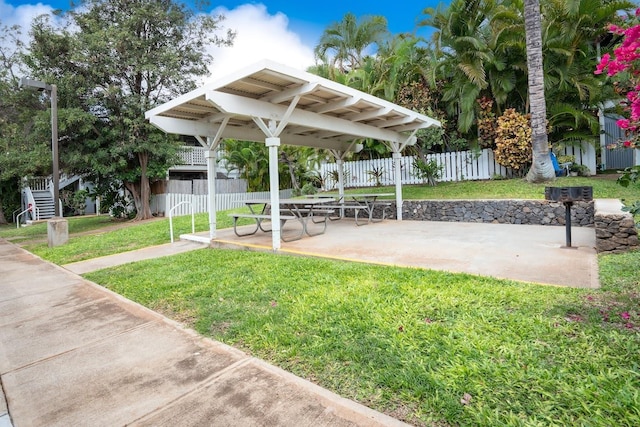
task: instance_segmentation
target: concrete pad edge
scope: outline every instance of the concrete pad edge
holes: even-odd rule
[[[328,406],[336,410],[336,414],[352,421],[360,425],[375,425],[393,427],[411,427],[411,425],[372,409],[349,399],[340,396],[322,387],[266,362],[260,359],[252,358],[252,362],[266,371],[270,372],[281,377],[285,380],[307,390],[316,395]]]

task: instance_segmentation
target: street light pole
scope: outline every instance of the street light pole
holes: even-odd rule
[[[52,146],[52,154],[53,162],[52,171],[54,202],[54,213],[55,217],[61,217],[59,197],[59,164],[58,141],[57,104],[57,86],[53,83],[50,87],[51,109]]]
[[[54,217],[61,217],[59,198],[59,166],[58,143],[57,103],[57,86],[53,84],[49,85],[41,81],[33,80],[25,78],[21,78],[19,82],[19,87],[30,87],[49,92],[51,107],[52,150],[52,174],[53,188],[54,210]]]

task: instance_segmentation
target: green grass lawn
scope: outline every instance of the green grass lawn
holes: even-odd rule
[[[173,256],[170,261],[158,259],[86,274],[89,279],[190,326],[202,334],[237,347],[354,400],[417,425],[543,425],[640,426],[640,328],[638,282],[640,253],[601,257],[603,289],[597,291],[543,286],[468,275],[379,266],[233,250],[205,250]]]
[[[239,348],[345,396],[410,423],[427,426],[470,425],[536,425],[640,426],[640,251],[599,257],[601,290],[587,290],[545,286],[466,275],[242,251],[210,249],[112,268],[85,275],[91,280],[196,329],[200,333]],[[136,223],[124,229],[100,232],[100,227],[114,225],[101,219],[69,219],[70,243],[56,248],[46,248],[46,228],[0,229],[0,236],[13,239],[42,257],[62,263],[169,241],[168,219]],[[544,188],[519,180],[443,183],[436,187],[404,186],[405,199],[543,198]],[[594,197],[638,200],[638,187],[624,189],[611,180],[596,178],[564,178],[553,185],[593,185]],[[176,218],[175,235],[190,232],[190,216]],[[196,231],[207,230],[207,214],[196,215]],[[218,216],[218,228],[231,226],[230,218],[222,211]],[[389,192],[389,187],[365,190]]]
[[[95,216],[91,217],[68,217],[69,239],[67,244],[49,249],[47,242],[47,223],[17,228],[6,226],[0,228],[0,237],[8,239],[43,258],[60,265],[137,249],[170,242],[170,227],[168,218],[162,218],[139,222],[114,220],[107,216]],[[174,239],[178,239],[179,234],[191,233],[191,215],[173,218]],[[207,213],[195,214],[195,231],[199,232],[208,230],[208,217]],[[226,228],[232,226],[232,220],[225,211],[218,214],[218,228]]]

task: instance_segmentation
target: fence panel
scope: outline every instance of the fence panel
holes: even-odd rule
[[[515,177],[514,169],[504,167],[496,162],[494,152],[490,149],[484,149],[479,152],[469,151],[438,153],[433,153],[426,156],[427,161],[435,160],[442,168],[440,181],[484,180],[499,176],[510,178]],[[345,187],[370,187],[376,185],[375,174],[380,175],[380,185],[393,185],[395,176],[393,158],[343,162]],[[575,155],[576,163],[587,165],[594,175],[596,171],[596,152],[592,144],[583,142],[581,146],[564,148],[565,154]],[[319,174],[323,179],[323,190],[333,190],[337,188],[337,163],[325,163],[320,166]],[[401,176],[402,184],[418,184],[423,182],[414,175],[413,165],[416,159],[412,156],[401,157]]]
[[[578,146],[567,146],[556,154],[563,155],[569,155],[574,156],[575,163],[582,165],[585,165],[589,168],[591,175],[595,175],[597,171],[597,157],[594,145],[584,141]],[[607,166],[609,166],[609,156],[607,158]],[[608,156],[608,153],[604,155]]]
[[[195,213],[199,213],[208,212],[208,195],[203,194],[199,195],[193,194],[167,193],[152,196],[151,203],[151,208],[153,213],[161,215],[168,215],[168,211],[175,206],[182,202],[189,202],[189,204],[184,204],[176,208],[174,212],[174,216],[191,215],[191,204]],[[239,193],[228,193],[216,194],[216,210],[221,211],[243,207],[246,200],[265,198],[270,198],[270,192]],[[280,190],[280,198],[288,198],[292,196],[292,189]]]
[[[169,180],[167,187],[167,193],[192,194],[192,180]]]

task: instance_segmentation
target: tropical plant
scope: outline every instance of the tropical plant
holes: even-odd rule
[[[378,187],[382,185],[381,180],[385,173],[384,169],[385,168],[381,166],[379,167],[374,166],[371,170],[366,171],[366,173],[370,176],[370,180],[371,180],[375,181],[375,185]]]
[[[414,174],[420,179],[424,180],[428,185],[433,186],[437,185],[437,180],[442,176],[443,166],[438,164],[438,163],[435,159],[425,160],[421,158],[417,158],[413,164]]]
[[[527,165],[531,163],[532,149],[532,130],[530,124],[530,116],[521,114],[512,109],[507,109],[502,116],[497,119],[496,138],[496,147],[494,150],[495,159],[500,165],[514,169],[522,173],[523,168]]]
[[[344,73],[361,67],[368,48],[379,44],[388,36],[387,21],[384,16],[368,16],[358,19],[353,13],[347,13],[340,22],[334,22],[325,29],[314,52],[317,59]]]
[[[229,139],[224,141],[224,153],[220,158],[227,163],[227,168],[231,171],[236,170],[242,178],[246,180],[248,191],[262,191],[269,190],[269,159],[267,147],[263,144],[255,142]]]
[[[545,90],[546,98],[553,101],[547,103],[547,118],[550,127],[549,140],[554,143],[559,141],[566,142],[594,139],[599,133],[599,124],[597,114],[597,106],[612,99],[614,94],[610,87],[600,84],[599,80],[589,71],[593,69],[601,43],[606,49],[607,41],[606,24],[623,12],[630,10],[635,7],[632,1],[620,0],[583,0],[570,2],[555,0],[542,0],[541,5],[542,10],[543,56],[545,75]]]
[[[436,72],[444,80],[443,97],[448,115],[457,119],[457,129],[464,133],[468,132],[476,121],[476,100],[484,94],[497,101],[496,107],[500,113],[507,102],[509,94],[517,89],[516,83],[523,71],[523,60],[519,52],[518,39],[520,32],[517,25],[518,15],[509,4],[490,0],[453,0],[448,7],[440,5],[437,9],[427,8],[424,12],[425,18],[418,25],[436,28],[432,42],[433,47],[439,59]]]

